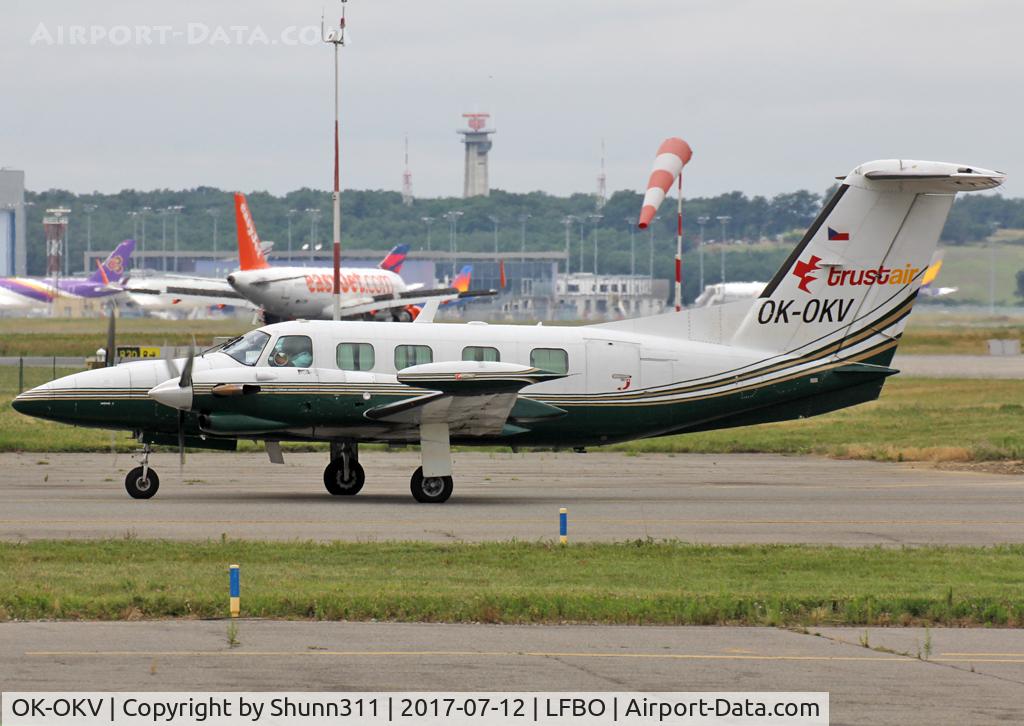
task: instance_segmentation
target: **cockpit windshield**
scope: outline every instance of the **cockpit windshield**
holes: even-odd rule
[[[270,339],[270,335],[260,330],[253,330],[229,342],[220,350],[242,364],[249,366],[255,365],[265,347]]]

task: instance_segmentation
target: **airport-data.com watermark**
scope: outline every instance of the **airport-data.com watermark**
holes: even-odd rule
[[[29,36],[29,45],[36,46],[154,46],[178,45],[201,46],[293,46],[318,44],[322,41],[320,25],[288,26],[274,32],[269,32],[259,25],[222,25],[193,22],[182,25],[101,25],[49,24],[40,22]]]

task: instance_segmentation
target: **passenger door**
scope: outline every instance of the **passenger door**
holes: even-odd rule
[[[623,341],[586,339],[586,356],[587,390],[592,393],[613,392],[631,390],[639,387],[639,363],[640,349],[637,344]]]

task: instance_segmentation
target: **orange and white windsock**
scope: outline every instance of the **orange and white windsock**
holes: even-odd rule
[[[675,180],[681,173],[683,166],[689,162],[692,156],[692,151],[688,143],[678,137],[671,137],[663,142],[659,148],[644,198],[638,224],[639,228],[645,229],[650,223]]]

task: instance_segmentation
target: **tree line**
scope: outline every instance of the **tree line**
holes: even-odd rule
[[[568,231],[572,271],[579,271],[581,246],[584,271],[592,271],[594,240],[598,248],[598,270],[602,273],[648,273],[653,240],[655,277],[670,277],[675,244],[675,203],[669,198],[648,232],[634,229],[643,195],[630,191],[615,191],[598,210],[594,196],[582,193],[560,197],[540,192],[520,193],[492,190],[490,197],[417,199],[407,207],[398,192],[375,190],[346,190],[343,194],[343,248],[383,250],[403,242],[417,249],[450,250],[453,226],[459,251],[487,252],[496,247],[503,252],[565,250]],[[172,249],[175,220],[178,228],[179,250],[213,250],[215,226],[217,250],[234,252],[236,243],[232,193],[209,186],[183,190],[126,190],[113,194],[75,194],[60,189],[26,193],[29,274],[42,274],[46,264],[42,218],[47,208],[62,206],[70,209],[69,242],[71,270],[80,270],[89,235],[93,250],[109,250],[120,240],[134,236],[149,251]],[[803,233],[831,192],[820,194],[802,190],[768,198],[735,191],[716,196],[684,199],[684,247],[694,251],[703,229],[705,242],[730,241],[795,240]],[[279,196],[257,191],[246,195],[262,240],[273,240],[275,257],[287,257],[289,245],[297,257],[303,245],[330,247],[331,209],[329,192],[305,188]],[[965,244],[985,237],[998,228],[1024,228],[1024,200],[992,195],[971,195],[957,200],[942,236],[947,244]],[[742,279],[739,267],[728,279]],[[631,242],[637,253],[631,258]]]

